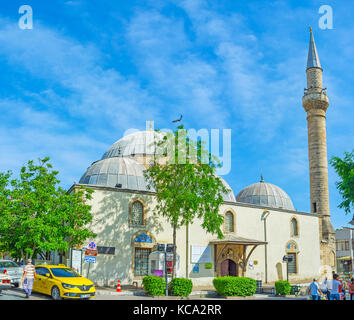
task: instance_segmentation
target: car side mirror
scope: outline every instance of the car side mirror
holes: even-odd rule
[[[45,276],[46,277],[50,278],[50,274],[48,273],[46,273]]]

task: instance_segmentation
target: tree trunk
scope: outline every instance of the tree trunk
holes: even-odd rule
[[[173,266],[172,279],[175,278],[176,274],[176,267],[175,269],[176,263],[176,236],[177,224],[174,224],[173,227]]]
[[[25,262],[25,258],[24,253],[22,248],[21,251],[21,259],[23,260],[21,260],[24,264]]]

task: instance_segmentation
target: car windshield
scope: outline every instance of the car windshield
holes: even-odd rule
[[[15,262],[11,261],[0,261],[0,268],[8,268],[15,267],[19,267]]]
[[[69,268],[51,268],[51,271],[55,277],[80,277],[80,275],[73,270]]]

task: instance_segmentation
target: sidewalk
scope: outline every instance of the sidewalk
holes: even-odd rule
[[[105,296],[103,295],[126,296],[143,296],[152,298],[146,294],[143,289],[133,289],[129,288],[124,290],[123,288],[121,292],[116,292],[115,288],[100,287],[96,287],[96,295]],[[296,299],[303,300],[306,298],[298,296],[299,297],[292,296],[282,297],[278,297],[273,294],[264,293],[266,294],[256,294],[252,296],[248,297],[230,297],[226,298],[228,300],[252,300],[267,299],[286,300],[290,299],[292,300]],[[211,288],[205,287],[200,288],[196,287],[194,291],[193,290],[188,299],[202,298],[226,299],[217,294],[215,290],[206,290]],[[171,296],[166,297],[165,295],[160,297],[155,297],[156,299],[169,300],[180,299],[179,297]]]

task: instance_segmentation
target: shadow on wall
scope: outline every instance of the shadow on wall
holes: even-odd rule
[[[162,229],[158,216],[152,214],[152,196],[139,194],[139,199],[143,200],[146,206],[146,224],[139,226],[129,226],[129,204],[136,197],[131,193],[105,191],[105,197],[100,201],[98,211],[93,213],[93,220],[90,227],[97,235],[95,239],[97,246],[115,247],[115,255],[102,254],[98,254],[96,263],[91,264],[89,274],[90,279],[99,285],[109,286],[119,279],[122,284],[132,284],[132,253],[133,255],[132,240],[133,236],[140,231],[150,231],[155,237]],[[83,262],[83,270],[87,273],[89,263]]]
[[[190,279],[197,278],[212,277],[213,279],[214,275],[214,263],[211,269],[207,269],[205,266],[207,265],[204,263],[200,263],[199,265],[198,271],[199,272],[193,272],[193,268],[191,269],[189,273],[189,277]]]
[[[277,273],[278,280],[284,280],[283,277],[283,272],[282,267],[283,267],[281,263],[277,263],[276,265]]]

